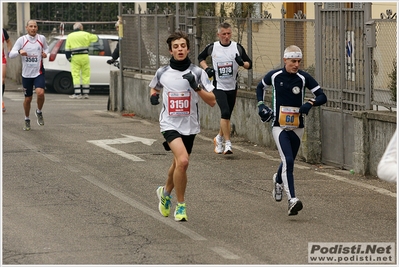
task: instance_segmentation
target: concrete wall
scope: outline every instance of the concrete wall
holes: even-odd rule
[[[352,112],[355,119],[354,132],[355,140],[355,151],[353,154],[353,169],[356,173],[376,175],[377,166],[389,142],[397,127],[397,119],[396,112],[382,111],[366,111],[362,112]]]
[[[15,81],[19,84],[22,84],[22,66],[21,57],[18,56],[17,58],[12,58],[14,59],[7,58],[6,77],[11,79]],[[17,32],[12,32],[8,31],[12,44],[13,45],[14,45],[16,41],[19,37],[20,36],[15,33]],[[7,47],[5,44],[5,49],[6,51]]]

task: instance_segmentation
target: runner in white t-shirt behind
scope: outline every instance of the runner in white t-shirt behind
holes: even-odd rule
[[[23,130],[28,131],[31,129],[29,117],[33,92],[34,86],[37,98],[37,108],[35,114],[37,118],[37,122],[39,126],[43,126],[44,124],[42,109],[45,99],[44,93],[45,91],[45,85],[44,68],[42,59],[47,57],[48,51],[48,45],[45,36],[37,34],[38,28],[36,20],[28,20],[26,27],[27,34],[18,38],[9,54],[9,58],[14,58],[20,55],[22,62],[22,83],[24,90],[25,99],[23,104],[25,115],[25,122]]]
[[[218,134],[214,139],[215,153],[220,154],[232,154],[232,146],[230,138],[231,127],[230,123],[230,119],[235,105],[238,87],[237,84],[238,71],[240,67],[247,69],[252,69],[252,61],[247,54],[243,46],[240,44],[231,40],[232,34],[232,28],[229,23],[223,22],[217,26],[217,36],[219,40],[206,46],[202,52],[198,56],[198,61],[200,65],[206,72],[208,76],[213,78],[213,84],[216,89],[212,91],[215,95],[217,103],[220,109],[220,128]],[[206,60],[210,55],[212,59],[212,65],[208,65]]]
[[[185,198],[185,191],[187,183],[187,171],[189,160],[195,137],[200,131],[198,103],[200,98],[212,107],[216,104],[215,95],[211,92],[214,88],[207,76],[206,72],[196,65],[192,64],[188,56],[190,45],[188,37],[184,32],[179,31],[171,34],[167,40],[171,57],[169,65],[159,68],[149,85],[151,89],[150,93],[151,95],[150,100],[152,105],[159,105],[159,93],[162,89],[162,108],[159,119],[161,132],[166,140],[163,144],[166,150],[171,150],[174,156],[172,164],[169,169],[165,185],[160,187],[156,190],[159,201],[158,209],[163,216],[168,217],[170,213],[171,197],[172,190],[175,188],[177,203],[174,215],[176,221],[187,221]]]

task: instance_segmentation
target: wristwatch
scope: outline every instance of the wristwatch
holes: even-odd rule
[[[197,88],[193,90],[197,92],[202,90],[203,88],[204,87],[200,84],[198,84]]]

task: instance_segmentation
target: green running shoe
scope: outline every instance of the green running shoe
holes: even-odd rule
[[[186,212],[186,204],[184,203],[178,203],[175,210],[174,214],[175,218],[175,221],[188,221],[187,215]]]
[[[169,196],[164,196],[164,187],[162,186],[160,186],[156,191],[159,201],[159,206],[158,204],[159,210],[159,211],[164,217],[168,217],[170,213],[171,197]]]

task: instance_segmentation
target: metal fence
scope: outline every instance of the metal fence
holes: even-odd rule
[[[397,86],[389,75],[394,74],[396,78],[397,46],[397,25],[396,20],[388,19],[375,20],[376,36],[376,45],[373,50],[371,66],[372,66],[372,73],[371,78],[373,87],[373,91],[371,98],[372,104],[387,107],[396,107],[397,105],[394,99],[392,90],[396,90]]]
[[[322,21],[320,28],[321,44],[321,54],[323,55],[321,68],[322,86],[326,89],[328,100],[327,107],[349,111],[358,110],[364,110],[366,103],[365,95],[366,88],[363,77],[364,73],[364,65],[366,62],[363,42],[364,24],[364,13],[363,9],[344,8],[339,10],[331,9],[323,9],[321,17]]]
[[[364,58],[363,40],[365,32],[363,9],[349,8],[342,12],[343,19],[337,21],[343,21],[343,26],[336,23],[337,12],[331,9],[331,14],[324,15],[321,22],[322,34],[318,37],[323,39],[322,57],[319,67],[316,61],[316,21],[308,19],[235,18],[231,17],[196,16],[189,10],[182,11],[179,16],[172,14],[123,14],[124,29],[121,54],[124,69],[153,74],[161,66],[169,63],[170,55],[166,42],[168,35],[177,29],[185,31],[190,36],[190,50],[189,57],[196,65],[198,55],[206,45],[217,40],[216,27],[221,21],[228,21],[233,27],[233,35],[232,39],[242,44],[253,61],[253,70],[248,70],[240,68],[238,81],[240,89],[253,90],[261,79],[268,71],[282,66],[282,53],[286,46],[293,44],[298,45],[303,51],[302,69],[308,72],[316,78],[323,77],[321,83],[328,93],[329,101],[328,105],[332,108],[341,108],[349,111],[366,109],[366,102],[379,106],[396,107],[396,101],[393,101],[389,87],[393,65],[396,60],[396,19],[375,21],[376,46],[372,50],[370,58]],[[372,91],[369,97],[364,92],[364,86],[365,66],[370,66],[372,72],[371,83]],[[339,41],[346,38],[346,46]]]
[[[313,74],[315,66],[314,33],[314,20],[287,20],[283,23],[278,19],[229,18],[217,17],[195,17],[187,16],[184,23],[180,23],[178,28],[188,33],[190,40],[190,49],[189,58],[196,64],[198,55],[206,45],[217,40],[216,28],[219,23],[225,21],[229,22],[233,28],[233,39],[243,45],[247,53],[253,61],[253,70],[239,69],[239,82],[240,88],[249,90],[254,88],[260,80],[268,71],[282,66],[282,53],[286,46],[296,43],[303,51],[304,57],[302,67]],[[148,15],[144,14],[123,15],[124,27],[122,46],[123,68],[146,73],[153,73],[162,65],[168,64],[170,56],[166,42],[167,36],[176,29],[176,16],[169,14]],[[284,33],[283,42],[280,34]]]

